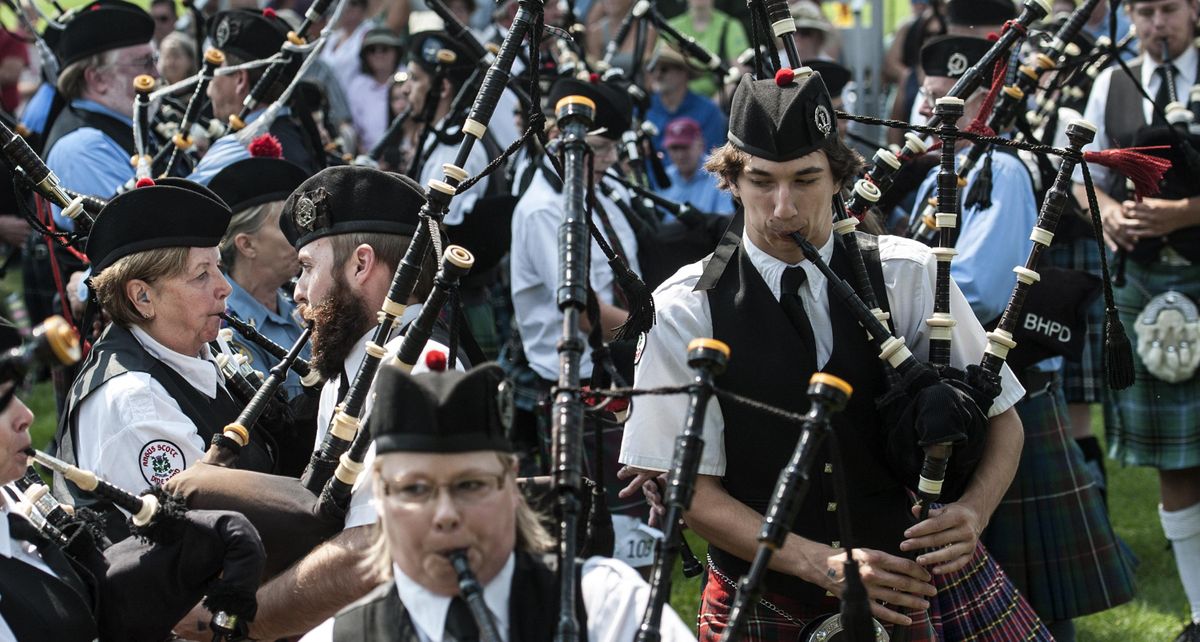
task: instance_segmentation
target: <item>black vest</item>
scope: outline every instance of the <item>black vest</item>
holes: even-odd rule
[[[77,410],[86,398],[110,379],[126,372],[143,372],[148,374],[166,390],[196,427],[197,433],[207,445],[215,433],[238,416],[242,408],[219,385],[216,399],[210,399],[196,389],[177,372],[148,353],[129,330],[115,323],[110,323],[88,355],[70,389],[52,448],[60,459],[73,464],[77,462],[76,444],[79,430]],[[258,431],[252,431],[252,443],[243,448],[238,459],[238,468],[263,472],[272,472],[272,458],[258,436]],[[60,500],[70,500],[78,507],[96,503],[56,474],[54,488]],[[125,489],[136,493],[143,489]],[[69,496],[62,491],[70,488]],[[115,541],[122,537],[118,531]]]
[[[697,290],[706,291],[712,313],[713,337],[729,344],[733,356],[724,374],[715,379],[718,386],[797,413],[807,411],[806,391],[812,372],[797,365],[801,339],[739,241],[730,253],[728,240],[709,262]],[[885,461],[885,429],[874,402],[885,390],[882,365],[864,330],[844,307],[829,295],[834,348],[823,371],[846,380],[855,390],[846,409],[834,417],[832,424],[846,459],[844,477],[847,481],[855,546],[876,549],[898,555],[904,531],[913,522],[905,489],[888,471]],[[723,485],[730,495],[758,512],[765,513],[780,472],[786,467],[800,435],[800,427],[735,404],[721,402],[727,466]],[[827,441],[819,451],[812,483],[791,531],[811,540],[831,545],[840,540],[836,499],[830,458]],[[815,607],[825,599],[825,590],[792,576],[768,572],[767,590],[783,593]],[[713,545],[709,554],[723,573],[735,579],[749,570],[749,563]],[[881,266],[876,252],[864,252],[870,278],[886,310]],[[852,282],[851,271],[839,238],[830,264],[835,272]],[[865,247],[875,248],[874,237],[858,233]]]
[[[318,155],[312,148],[308,138],[291,116],[279,116],[274,120],[269,128],[269,132],[279,140],[282,148],[283,158],[299,166],[310,176],[324,168],[323,157]]]
[[[549,642],[553,640],[559,614],[557,574],[553,556],[543,558],[517,550],[509,602],[510,626],[509,639],[515,642]],[[359,642],[363,640],[378,642],[418,642],[419,638],[406,609],[400,600],[394,581],[389,580],[358,601],[339,612],[335,619],[333,637],[334,642]],[[577,611],[582,639],[586,640],[587,623],[585,610],[582,605],[581,592],[577,590],[578,602]]]
[[[132,128],[127,124],[118,119],[108,115],[86,110],[73,108],[68,105],[59,113],[47,135],[43,157],[47,156],[59,139],[80,128],[89,127],[97,129],[115,142],[125,151],[132,156],[135,152]],[[98,194],[102,198],[107,198],[111,194]]]
[[[53,544],[44,541],[36,543],[43,559],[60,577],[55,577],[22,561],[0,556],[0,614],[18,641],[51,640],[66,642],[89,642],[98,636],[97,625],[92,615],[96,605],[88,587],[63,553]],[[7,515],[0,511],[0,519],[6,519]]]

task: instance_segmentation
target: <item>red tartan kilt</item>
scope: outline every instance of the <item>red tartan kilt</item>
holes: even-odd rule
[[[977,544],[973,557],[965,567],[956,573],[933,576],[938,596],[931,601],[930,611],[921,613],[905,612],[915,620],[910,629],[910,642],[973,640],[992,642],[1053,641],[1051,637],[1023,597],[1016,590],[1009,579],[981,545]],[[830,596],[815,608],[798,602],[782,594],[764,593],[763,599],[748,611],[742,639],[751,642],[797,641],[805,625],[812,619],[839,611],[839,602]],[[707,581],[702,595],[698,620],[698,642],[717,642],[726,628],[737,587],[715,573],[710,558]],[[765,601],[787,614],[782,614],[768,606]]]

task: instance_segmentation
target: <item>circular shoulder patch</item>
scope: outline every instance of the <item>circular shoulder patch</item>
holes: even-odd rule
[[[172,442],[165,440],[154,440],[146,444],[142,449],[138,458],[141,472],[146,482],[152,486],[163,485],[175,475],[186,468],[186,461],[180,448]]]

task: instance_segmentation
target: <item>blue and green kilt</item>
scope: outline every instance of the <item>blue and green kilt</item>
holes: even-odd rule
[[[1034,611],[982,545],[978,543],[972,558],[964,568],[954,573],[932,576],[937,596],[931,600],[929,611],[921,613],[906,612],[915,622],[910,628],[910,642],[952,642],[972,640],[994,642],[1041,642],[1054,640]],[[766,591],[761,600],[747,611],[743,639],[752,642],[796,641],[804,626],[814,618],[839,611],[839,602],[831,596],[815,608],[800,604],[785,595]],[[728,577],[713,565],[710,557],[708,576],[701,599],[698,621],[698,642],[717,642],[727,626],[735,595],[737,578]]]
[[[1033,391],[1015,406],[1024,426],[1024,444],[1018,469],[1012,483],[994,514],[981,540],[1043,620],[1053,622],[1102,611],[1133,599],[1134,579],[1131,565],[1121,553],[1094,476],[1087,469],[1081,452],[1066,428],[1066,403],[1056,380],[1047,390]]]
[[[1136,317],[1151,297],[1169,290],[1175,290],[1189,297],[1195,302],[1200,300],[1200,265],[1178,267],[1157,263],[1147,266],[1128,260],[1126,268],[1126,286],[1113,290],[1119,313],[1134,349],[1135,383],[1129,389],[1109,392],[1114,403],[1105,404],[1107,439],[1111,457],[1126,465],[1147,466],[1162,470],[1177,470],[1200,466],[1200,376],[1194,376],[1188,381],[1172,384],[1153,377],[1145,368],[1136,352],[1137,339],[1134,330]]]
[[[1103,297],[1097,297],[1087,309],[1087,331],[1082,357],[1078,362],[1067,359],[1065,363],[1063,390],[1067,403],[1101,403],[1104,399],[1105,378],[1102,359],[1103,329]],[[1085,271],[1096,276],[1101,274],[1100,251],[1093,239],[1088,237],[1075,239],[1062,243],[1053,243],[1043,256],[1049,266]]]

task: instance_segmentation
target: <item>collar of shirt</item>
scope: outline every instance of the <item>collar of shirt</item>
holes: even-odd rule
[[[451,597],[433,594],[404,574],[397,565],[393,564],[394,581],[400,598],[416,628],[433,642],[442,642]],[[510,553],[509,557],[499,573],[484,587],[483,596],[501,637],[507,639],[509,614],[509,598],[515,566],[515,554]]]
[[[1170,63],[1176,68],[1176,88],[1183,87],[1183,93],[1177,92],[1179,101],[1185,104],[1187,103],[1187,92],[1197,81],[1195,74],[1197,73],[1198,53],[1197,48],[1189,45],[1180,56]],[[1153,99],[1161,80],[1155,72],[1162,64],[1143,54],[1143,61],[1140,72],[1142,85]]]
[[[344,373],[351,379],[348,383],[352,384],[353,380],[366,356],[366,345],[371,339],[376,329],[373,325],[360,339],[355,345],[343,363]],[[404,328],[408,323],[415,321],[424,304],[418,304],[407,305],[404,312],[394,325],[394,329]]]
[[[276,296],[278,312],[272,312],[240,286],[236,281],[226,275],[231,288],[231,292],[227,299],[227,307],[237,311],[243,321],[251,322],[260,329],[269,320],[280,324],[287,325],[292,323],[290,315],[294,305],[276,289]]]
[[[747,233],[743,231],[742,239],[748,258],[766,282],[775,299],[779,301],[781,294],[781,278],[785,269],[799,265],[805,270],[807,277],[804,287],[808,289],[808,295],[815,301],[820,301],[821,297],[818,293],[823,292],[826,282],[825,277],[816,266],[807,260],[794,265],[786,263],[769,255],[752,242]],[[828,240],[819,249],[820,256],[828,263],[831,259],[833,251],[833,234],[831,230]]]
[[[245,119],[244,122],[248,125],[256,120],[266,112],[266,107],[261,107],[250,112]],[[282,104],[276,114],[276,118],[286,117],[290,115],[290,108]]]
[[[8,558],[12,558],[14,553],[13,548],[14,541],[11,537],[8,521],[8,514],[11,510],[7,493],[0,491],[0,557]]]
[[[207,343],[201,348],[201,356],[187,356],[170,349],[158,342],[140,327],[132,325],[129,329],[137,341],[154,357],[178,373],[195,388],[211,399],[216,399],[219,373]]]
[[[110,116],[132,126],[132,120],[131,116],[125,115],[92,100],[79,98],[71,101],[71,107]]]

